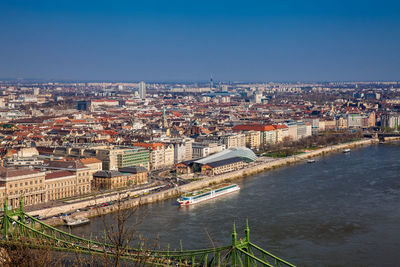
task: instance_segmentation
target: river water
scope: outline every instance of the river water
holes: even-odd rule
[[[180,248],[180,239],[184,249],[202,248],[230,244],[232,225],[235,220],[239,237],[243,236],[243,231],[246,217],[249,221],[251,240],[266,250],[298,266],[400,266],[400,144],[386,144],[354,149],[348,154],[339,153],[317,158],[314,164],[301,163],[281,168],[236,181],[241,188],[239,192],[190,207],[179,208],[173,199],[153,204],[141,209],[146,215],[142,223],[137,226],[137,230],[151,242],[158,236],[158,242],[163,249],[169,243],[171,248]],[[87,237],[92,232],[94,237],[104,232],[103,220],[95,217],[90,224],[71,230],[76,234]],[[134,216],[128,221],[132,226],[138,217]],[[114,216],[108,215],[105,220],[111,221]]]

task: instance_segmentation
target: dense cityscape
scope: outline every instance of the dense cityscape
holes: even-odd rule
[[[125,188],[152,183],[178,186],[177,181],[186,182],[206,176],[214,175],[243,168],[256,159],[282,156],[282,152],[294,154],[301,149],[310,149],[340,140],[341,136],[359,136],[398,132],[400,125],[400,84],[396,82],[291,83],[231,83],[215,82],[211,79],[209,83],[144,83],[91,82],[79,83],[45,82],[46,83],[2,81],[0,101],[1,113],[1,172],[0,203],[7,197],[12,207],[18,208],[19,198],[23,196],[25,207],[89,194],[103,190]],[[297,141],[307,146],[288,151]],[[255,156],[245,156],[246,152]],[[242,158],[234,164],[237,157]],[[329,136],[332,140],[322,139]],[[224,164],[217,167],[212,164]]]

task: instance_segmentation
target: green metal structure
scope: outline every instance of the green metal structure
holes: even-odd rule
[[[294,267],[294,265],[281,259],[266,251],[251,242],[249,237],[250,229],[246,220],[245,234],[244,238],[238,240],[235,225],[233,226],[232,239],[232,243],[227,246],[196,250],[182,250],[177,251],[163,250],[148,250],[141,248],[130,248],[123,251],[122,260],[129,260],[146,263],[146,265],[157,266],[263,266]],[[106,241],[102,242],[83,238],[60,230],[44,223],[24,212],[23,200],[20,201],[20,207],[15,210],[10,210],[6,199],[4,206],[4,213],[0,222],[1,237],[0,246],[23,243],[24,246],[37,249],[50,247],[52,250],[59,251],[97,255],[106,255],[112,257],[116,248]]]

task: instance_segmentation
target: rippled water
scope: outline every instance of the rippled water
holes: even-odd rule
[[[138,227],[138,231],[152,241],[158,233],[161,247],[166,247],[168,242],[172,248],[179,248],[181,239],[184,249],[201,248],[229,244],[231,237],[232,222],[236,221],[239,236],[243,234],[244,221],[248,217],[253,242],[280,257],[299,266],[400,266],[400,255],[398,251],[400,246],[400,146],[394,144],[371,146],[353,150],[348,154],[339,153],[317,158],[317,162],[313,164],[300,163],[264,173],[237,181],[241,188],[239,192],[190,207],[179,208],[173,199],[148,206],[146,218]],[[95,218],[91,224],[73,230],[75,234],[88,236],[91,231],[95,235],[103,232],[103,224],[101,219]],[[109,215],[106,220],[112,220]]]

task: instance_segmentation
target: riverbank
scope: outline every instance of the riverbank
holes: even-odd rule
[[[366,139],[364,140],[356,141],[327,147],[311,151],[298,155],[274,160],[250,166],[246,168],[216,176],[204,178],[184,185],[155,193],[144,195],[139,198],[131,199],[120,203],[120,208],[125,209],[133,208],[142,205],[152,203],[179,196],[183,192],[191,191],[220,183],[234,180],[256,174],[261,172],[302,161],[314,157],[325,155],[329,153],[340,152],[344,149],[349,148],[353,148],[378,143],[379,139]],[[94,217],[105,214],[115,212],[118,208],[117,204],[108,206],[74,213],[72,216],[78,217]],[[53,225],[58,225],[63,223],[60,218],[53,218],[46,221],[46,223]],[[50,216],[60,213],[58,209],[56,213],[46,215]],[[122,195],[119,197],[123,198],[126,196]],[[67,212],[70,210],[63,210],[63,212]],[[91,205],[100,203],[90,203]],[[89,202],[84,204],[87,206]]]

